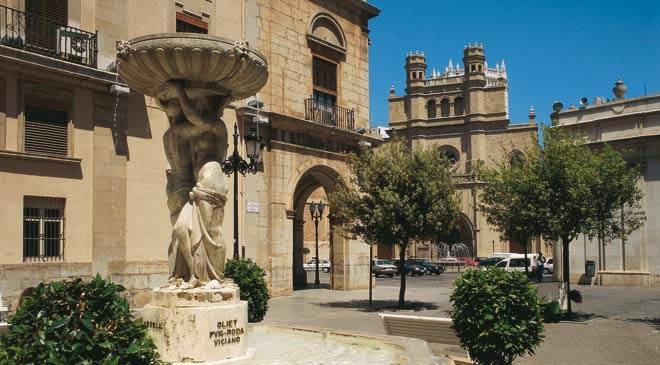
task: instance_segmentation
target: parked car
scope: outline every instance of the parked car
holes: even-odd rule
[[[375,276],[378,277],[381,275],[392,277],[396,274],[398,269],[390,260],[382,259],[374,259],[372,262],[372,271]]]
[[[331,269],[331,264],[329,260],[325,259],[321,259],[319,262],[319,270],[325,273],[329,273]],[[315,270],[316,268],[316,258],[314,258],[309,261],[308,262],[303,264],[303,268],[306,270]]]
[[[418,265],[410,263],[407,259],[405,265],[406,275],[411,276],[423,276],[426,271],[424,268]],[[398,260],[394,260],[393,263],[397,268],[397,272],[396,275],[400,275],[401,273],[401,268],[400,261]]]
[[[554,261],[552,257],[548,257],[550,258],[546,258],[546,261],[544,265],[544,272],[548,274],[552,274],[554,271],[553,265]]]
[[[507,271],[525,271],[525,265],[527,265],[529,273],[532,273],[535,269],[530,258],[527,259],[514,257],[505,258],[493,266],[497,267],[502,268]]]
[[[420,258],[418,259],[409,259],[408,261],[413,264],[420,266],[425,269],[425,274],[429,275],[434,274],[438,275],[445,271],[444,266],[432,262],[428,259],[424,258]]]

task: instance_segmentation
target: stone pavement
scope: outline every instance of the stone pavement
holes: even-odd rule
[[[581,290],[583,297],[583,304],[574,304],[574,311],[591,314],[592,318],[586,323],[563,323],[546,325],[545,340],[534,356],[518,360],[515,364],[581,364],[658,364],[660,357],[660,288],[589,287],[576,285],[571,288]],[[396,309],[399,279],[379,278],[373,296],[374,309],[367,308],[368,291],[332,291],[325,289],[309,289],[297,291],[291,296],[272,299],[264,323],[308,326],[351,331],[372,334],[385,334],[378,313],[382,311],[393,311],[424,316],[446,316],[450,307],[448,298],[451,285],[458,273],[445,273],[439,276],[409,278],[406,296],[409,306],[404,310]],[[549,297],[557,283],[543,283],[539,288],[540,293]]]

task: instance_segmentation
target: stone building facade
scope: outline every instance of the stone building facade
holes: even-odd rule
[[[455,242],[463,243],[467,249],[462,255],[477,256],[487,256],[494,252],[522,252],[523,248],[520,243],[504,241],[496,231],[488,225],[482,213],[477,209],[478,183],[474,178],[472,166],[477,160],[491,165],[514,158],[537,143],[537,129],[534,112],[531,108],[529,120],[526,124],[511,125],[509,118],[508,91],[509,87],[507,69],[503,60],[494,67],[489,67],[486,58],[484,48],[481,44],[470,44],[463,49],[463,66],[450,60],[442,73],[433,69],[428,76],[426,56],[419,52],[409,53],[405,59],[406,87],[403,95],[397,95],[393,86],[390,90],[389,105],[389,119],[390,135],[406,139],[411,145],[438,148],[453,162],[461,209],[458,228],[450,234]],[[426,243],[410,247],[409,255],[436,259],[440,252]],[[537,239],[528,247],[533,251],[548,250]],[[380,247],[379,257],[392,255],[385,247]]]
[[[368,21],[380,11],[362,0],[290,0],[1,0],[0,5],[0,165],[0,205],[5,213],[0,216],[0,292],[13,309],[23,290],[40,282],[72,277],[89,277],[98,273],[128,287],[133,304],[140,306],[148,300],[148,290],[167,280],[167,248],[171,231],[165,193],[167,162],[163,152],[162,135],[168,127],[167,117],[152,99],[135,92],[128,92],[115,72],[115,42],[158,32],[201,32],[247,42],[267,57],[270,74],[268,83],[258,96],[265,105],[257,111],[244,100],[231,105],[223,117],[230,131],[237,122],[241,135],[255,127],[264,138],[263,167],[257,174],[239,178],[239,250],[265,269],[272,295],[286,295],[305,280],[302,265],[305,233],[314,227],[304,216],[309,195],[321,188],[320,197],[348,172],[340,152],[356,150],[363,141],[376,144],[380,141],[357,132],[368,127]],[[333,266],[331,288],[345,290],[367,287],[369,270],[367,247],[325,229]],[[224,227],[228,255],[232,255],[233,191],[229,191]]]
[[[626,159],[632,164],[637,164],[641,167],[642,175],[639,186],[644,195],[640,205],[647,217],[643,226],[624,240],[616,239],[600,248],[600,255],[597,239],[591,240],[582,236],[570,243],[571,247],[569,262],[572,282],[620,286],[647,286],[660,287],[660,139],[660,94],[656,94],[625,99],[625,86],[620,79],[614,86],[615,98],[611,101],[601,97],[596,98],[592,104],[588,106],[586,98],[580,107],[571,106],[552,115],[554,128],[561,128],[586,138],[587,144],[596,150],[605,143],[623,152]],[[587,260],[595,261],[598,272],[595,277],[585,277],[585,264]],[[560,257],[561,246],[557,244],[555,257]],[[561,262],[556,260],[558,267],[555,272],[561,274]]]

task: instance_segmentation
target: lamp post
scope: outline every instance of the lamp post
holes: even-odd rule
[[[238,141],[239,137],[238,130],[238,122],[234,124],[233,144],[234,148],[232,153],[222,164],[222,171],[229,176],[233,174],[233,192],[234,234],[234,242],[233,246],[234,250],[233,258],[239,258],[238,207],[238,174],[245,176],[246,173],[256,174],[258,169],[261,151],[263,147],[262,138],[258,133],[258,128],[251,128],[249,133],[245,136],[246,150],[249,162],[242,158],[238,152]]]
[[[318,203],[312,202],[309,206],[310,213],[314,221],[315,227],[315,253],[316,257],[315,262],[315,285],[317,288],[320,284],[319,275],[319,249],[318,228],[319,220],[322,219],[323,214],[325,207],[325,205],[322,200]]]

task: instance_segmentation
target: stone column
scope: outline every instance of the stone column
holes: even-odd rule
[[[331,285],[331,289],[336,290],[352,290],[367,289],[369,284],[370,265],[369,264],[369,246],[361,239],[352,239],[345,236],[340,228],[333,230],[331,235],[333,279]]]

